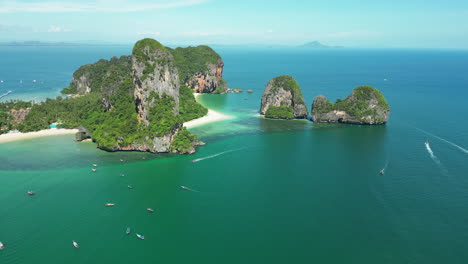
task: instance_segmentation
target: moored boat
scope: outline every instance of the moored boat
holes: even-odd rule
[[[116,205],[113,203],[106,203],[105,206],[110,207]]]
[[[152,212],[154,212],[154,209],[150,208],[147,208],[147,211]]]
[[[28,191],[27,194],[31,196],[36,194],[34,193],[36,192],[31,191]]]
[[[0,243],[0,250],[3,250],[4,249],[4,245],[1,241]]]
[[[129,188],[127,189],[133,189],[134,187],[130,185],[126,186]]]
[[[79,246],[77,242],[73,240],[72,243],[75,248],[79,248]]]
[[[127,227],[126,229],[126,233],[127,235],[130,234],[131,230],[130,227]]]
[[[98,165],[96,164],[91,165],[94,167],[98,167]]]
[[[92,171],[94,172],[98,171],[97,170],[93,168]]]
[[[145,238],[146,237],[137,233],[136,236],[140,239],[144,240]]]

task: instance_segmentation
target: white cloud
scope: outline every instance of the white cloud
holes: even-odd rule
[[[49,1],[33,3],[29,2],[30,3],[21,2],[18,0],[9,0],[0,2],[0,13],[14,13],[19,12],[42,13],[90,12],[103,12],[116,13],[137,12],[188,6],[199,4],[206,2],[208,0],[156,0],[144,3],[133,3],[128,0],[97,0],[86,2],[76,3],[78,2],[71,2],[70,0],[61,2],[57,1]]]
[[[47,32],[53,33],[66,32],[71,32],[71,30],[69,29],[63,28],[58,26],[52,25],[48,28]]]

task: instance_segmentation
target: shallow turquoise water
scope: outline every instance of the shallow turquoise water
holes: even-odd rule
[[[209,107],[237,117],[233,119],[205,125],[191,129],[208,144],[191,156],[157,155],[130,152],[110,153],[97,150],[93,143],[75,143],[70,136],[48,137],[2,144],[0,150],[0,239],[7,248],[0,252],[0,263],[127,263],[134,260],[143,263],[399,263],[466,263],[468,255],[465,250],[468,233],[467,157],[468,125],[462,121],[466,110],[463,103],[467,95],[468,78],[463,71],[468,65],[468,52],[353,50],[300,52],[283,50],[226,50],[219,50],[225,61],[225,77],[231,87],[254,90],[253,94],[202,95],[199,100]],[[357,84],[372,84],[383,91],[392,108],[391,121],[385,126],[318,125],[305,120],[283,121],[261,119],[257,114],[262,89],[269,79],[280,74],[291,74],[298,78],[308,105],[318,93],[333,99],[346,96]],[[56,80],[59,86],[66,86],[73,70],[70,65],[83,60],[70,55],[66,77]],[[127,226],[146,236],[145,242],[125,233]],[[417,127],[455,144],[463,149],[421,132]],[[430,155],[424,145],[425,139],[430,141],[434,157]],[[110,51],[93,50],[93,56],[106,56]],[[82,246],[78,251],[72,247],[71,240],[75,240]],[[38,193],[32,197],[25,195],[30,188]],[[106,202],[116,203],[115,208],[103,207]],[[93,162],[99,164],[97,172],[91,172]],[[22,71],[34,73],[36,68],[32,66]],[[194,191],[181,190],[180,185],[191,187]],[[155,208],[155,213],[146,212],[146,207]],[[385,176],[377,172],[386,166]],[[8,69],[1,62],[2,74]],[[45,73],[45,79],[57,79]],[[136,188],[127,189],[128,183]]]

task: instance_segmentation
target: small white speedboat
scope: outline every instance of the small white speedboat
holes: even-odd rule
[[[92,171],[92,172],[96,172],[97,170],[93,168]]]
[[[155,210],[151,208],[147,208],[147,211],[152,212],[156,211]]]
[[[116,205],[113,203],[106,203],[105,206],[107,207],[111,207]]]
[[[146,237],[137,233],[136,236],[140,239],[144,240],[145,238]]]
[[[429,142],[427,140],[425,143],[426,147],[429,147]]]
[[[4,249],[4,245],[1,241],[0,243],[0,250],[3,250]]]
[[[92,164],[93,167],[98,167],[98,165],[96,164]]]
[[[77,242],[73,240],[72,242],[74,247],[77,248],[79,248],[79,246]]]

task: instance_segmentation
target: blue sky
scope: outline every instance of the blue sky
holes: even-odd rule
[[[468,1],[454,0],[439,1],[433,0],[395,0],[391,1],[369,0],[350,1],[342,0],[282,0],[239,0],[235,1],[221,0],[86,0],[44,1],[0,0],[0,41],[19,41],[30,40],[53,41],[102,41],[118,43],[132,43],[141,38],[150,37],[157,39],[166,44],[258,44],[299,45],[306,42],[317,40],[330,45],[342,45],[350,47],[396,47],[419,48],[468,48]]]

